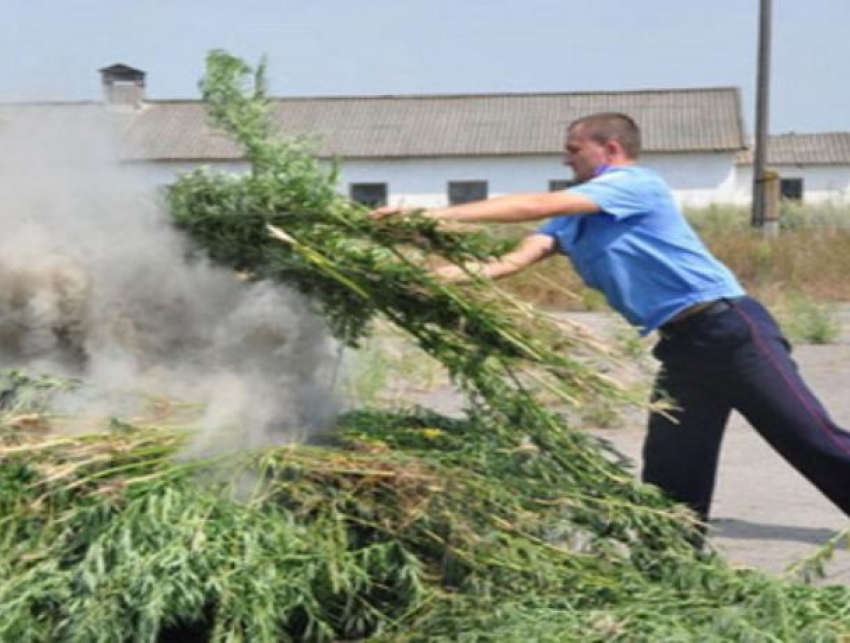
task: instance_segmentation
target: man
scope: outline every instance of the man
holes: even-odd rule
[[[461,268],[453,266],[438,271],[443,280],[462,281],[470,272],[494,279],[513,274],[558,252],[568,255],[585,284],[602,291],[610,305],[645,334],[658,330],[661,338],[653,351],[662,366],[654,394],[671,397],[675,407],[671,414],[651,414],[644,449],[643,479],[690,506],[704,521],[708,519],[723,432],[731,411],[736,408],[773,447],[839,507],[850,515],[850,435],[835,425],[798,374],[787,343],[772,317],[758,302],[747,296],[732,273],[705,248],[676,206],[668,187],[656,173],[637,164],[640,148],[640,132],[634,121],[622,113],[599,113],[579,119],[568,127],[564,161],[571,167],[578,185],[561,192],[507,196],[424,212],[425,216],[448,221],[473,222],[517,222],[548,220],[542,227],[522,240],[515,250],[491,262]],[[385,207],[372,212],[375,219],[403,213],[401,208]]]

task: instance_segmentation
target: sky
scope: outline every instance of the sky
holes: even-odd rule
[[[196,98],[207,51],[221,47],[253,64],[267,57],[270,94],[282,96],[384,95],[519,92],[568,92],[732,86],[741,88],[746,131],[753,134],[759,0],[363,0],[0,0],[0,101],[59,100],[98,100],[101,93],[98,69],[119,62],[147,71],[147,97],[154,99]],[[850,0],[774,0],[770,114],[770,133],[850,131]]]

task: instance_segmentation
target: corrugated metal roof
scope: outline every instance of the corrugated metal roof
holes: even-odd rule
[[[411,157],[560,154],[566,125],[576,118],[603,110],[629,113],[642,128],[645,152],[735,151],[745,148],[738,89],[730,88],[612,92],[539,94],[446,95],[367,97],[286,98],[272,100],[273,119],[285,135],[318,137],[318,154],[346,158],[407,158]],[[239,158],[238,148],[208,126],[203,104],[196,101],[161,101],[148,103],[133,119],[125,138],[125,153],[128,158],[145,160],[223,160]]]
[[[791,133],[770,137],[768,141],[768,156],[767,163],[771,165],[813,165],[850,164],[850,132],[833,132],[829,133],[803,134]],[[753,150],[746,150],[740,157],[738,163],[743,164],[753,164]]]

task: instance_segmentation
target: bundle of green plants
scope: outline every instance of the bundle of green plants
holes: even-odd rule
[[[341,342],[357,346],[379,319],[395,324],[442,364],[470,398],[464,417],[449,418],[424,410],[354,410],[340,417],[329,444],[293,446],[192,461],[179,454],[198,420],[156,412],[147,417],[106,419],[98,433],[74,431],[74,419],[53,416],[52,393],[81,385],[16,373],[5,378],[0,400],[0,641],[343,641],[831,640],[850,630],[850,590],[816,587],[732,569],[721,558],[698,551],[699,529],[690,513],[634,480],[619,456],[602,442],[569,427],[562,410],[624,397],[623,390],[597,371],[608,354],[578,331],[542,318],[491,284],[477,281],[463,287],[442,285],[426,268],[434,259],[461,265],[502,251],[480,236],[442,229],[421,216],[377,226],[364,210],[335,194],[335,172],[312,157],[306,143],[277,137],[272,125],[260,67],[251,84],[249,67],[221,51],[211,54],[203,89],[213,122],[240,142],[252,167],[244,176],[198,171],[181,177],[168,196],[176,222],[203,253],[253,279],[270,279],[307,293]]]
[[[478,280],[461,289],[438,282],[427,267],[435,258],[463,266],[469,259],[486,259],[504,249],[484,237],[439,228],[434,221],[419,217],[379,224],[369,218],[367,209],[337,195],[335,173],[309,154],[303,143],[274,135],[260,67],[251,83],[245,84],[252,72],[243,62],[222,52],[214,52],[209,58],[207,76],[202,86],[213,123],[231,135],[243,148],[252,170],[244,175],[225,175],[202,169],[181,177],[169,192],[174,219],[209,256],[257,279],[272,279],[310,294],[340,340],[356,345],[378,318],[387,319],[412,337],[424,351],[442,363],[456,383],[470,395],[470,412],[483,420],[495,449],[535,448],[575,480],[585,499],[574,511],[596,512],[595,501],[618,496],[621,506],[606,523],[605,529],[628,541],[640,541],[650,490],[636,486],[605,452],[589,447],[583,434],[567,430],[563,417],[551,408],[558,404],[580,406],[603,399],[611,403],[622,400],[626,392],[598,371],[601,346],[594,357],[587,335],[557,326],[499,290],[492,283]],[[688,531],[674,520],[666,528]],[[542,396],[554,404],[547,407],[539,402]]]
[[[340,418],[332,447],[290,446],[196,462],[179,458],[180,447],[191,437],[191,424],[167,429],[113,420],[99,434],[61,435],[44,430],[53,420],[45,392],[58,381],[18,375],[14,404],[0,414],[0,641],[378,641],[831,640],[848,629],[850,592],[843,588],[816,588],[731,569],[716,558],[698,555],[682,537],[689,517],[650,491],[630,499],[592,490],[609,482],[604,471],[587,472],[579,482],[573,470],[543,451],[507,442],[507,430],[492,432],[494,417],[447,418],[428,411],[354,411]],[[27,403],[39,389],[38,406]],[[585,438],[589,452],[600,447]],[[172,420],[157,409],[158,421]]]
[[[263,68],[257,70],[253,87],[244,87],[250,68],[236,59],[218,51],[210,56],[207,76],[201,87],[213,124],[229,134],[243,147],[251,168],[247,174],[229,174],[203,169],[184,175],[169,189],[168,200],[176,225],[187,233],[205,254],[253,279],[269,279],[294,287],[310,296],[338,339],[355,347],[370,331],[379,315],[408,332],[427,352],[437,357],[469,392],[487,384],[484,372],[511,366],[575,403],[587,395],[620,396],[617,385],[600,375],[595,361],[575,358],[605,351],[577,331],[564,333],[555,322],[533,314],[525,304],[480,281],[461,291],[438,283],[424,266],[436,260],[458,264],[499,255],[509,244],[492,242],[487,236],[441,229],[435,222],[419,217],[379,224],[368,218],[368,209],[338,195],[335,166],[322,163],[310,154],[310,142],[275,136],[264,91]]]

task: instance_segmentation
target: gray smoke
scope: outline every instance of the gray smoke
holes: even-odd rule
[[[242,283],[235,274],[200,261],[187,262],[183,239],[170,227],[156,194],[156,170],[118,161],[113,135],[120,130],[120,115],[106,113],[98,106],[2,108],[0,117],[0,368],[16,367],[85,379],[89,393],[66,400],[66,411],[80,415],[133,414],[153,395],[201,405],[203,431],[196,447],[203,451],[284,443],[329,424],[338,408],[329,390],[335,352],[327,330],[300,295],[278,286]]]

